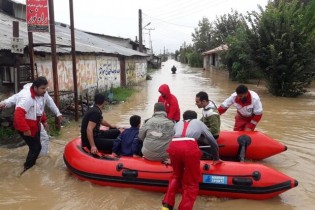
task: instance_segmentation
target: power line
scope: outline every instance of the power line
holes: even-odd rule
[[[188,8],[187,12],[183,11],[182,11],[177,15],[173,15],[171,14],[163,18],[165,19],[163,20],[168,19],[168,21],[169,21],[173,19],[178,19],[182,17],[187,17],[194,14],[198,13],[202,13],[200,12],[209,9],[207,8],[216,7],[219,5],[226,4],[229,0],[226,1],[216,2],[207,2],[207,4],[202,6],[202,8],[198,7],[196,7]],[[202,15],[200,16],[204,16],[206,15]],[[210,3],[212,4],[209,4]]]
[[[153,13],[152,11],[158,10],[160,13],[156,14],[156,16],[162,16],[166,15],[168,16],[174,14],[185,13],[185,10],[181,10],[183,9],[187,9],[187,11],[191,10],[192,8],[196,8],[200,9],[200,5],[202,5],[203,8],[204,6],[204,2],[203,4],[201,0],[191,0],[183,1],[177,0],[179,1],[168,1],[166,5],[164,4],[159,7],[155,7],[157,8],[147,10],[148,12]],[[203,0],[207,3],[212,2],[209,0]],[[169,3],[174,3],[174,5],[173,5]],[[212,0],[214,1],[216,0]]]
[[[163,20],[159,18],[153,17],[147,14],[143,13],[144,15],[153,19],[155,19],[161,22],[163,22],[169,24],[178,26],[183,27],[189,28],[193,28],[195,27],[180,24],[173,23]]]
[[[201,1],[197,0],[197,2],[196,3],[190,2],[190,5],[184,6],[176,11],[172,13],[170,12],[165,14],[163,18],[165,20],[171,21],[170,20],[170,19],[174,19],[174,17],[183,16],[187,17],[191,11],[199,11],[204,8],[208,6],[205,5],[207,4],[201,3]],[[208,1],[207,2],[208,4]]]
[[[167,21],[172,22],[172,20],[178,19],[184,17],[188,17],[199,12],[200,16],[206,16],[206,14],[202,14],[201,13],[201,11],[204,11],[213,8],[217,7],[219,5],[226,4],[231,0],[222,1],[216,2],[218,1],[203,0],[205,1],[197,0],[188,0],[190,1],[186,1],[183,3],[177,3],[176,7],[176,10],[165,10],[165,8],[173,8],[168,5],[163,6],[163,10],[161,9],[164,12],[156,14],[153,16],[158,17],[157,16],[164,21]]]
[[[178,19],[181,17],[186,17],[199,12],[200,14],[200,6],[191,8],[188,8],[189,13],[187,13],[184,11],[174,13],[167,16],[162,19],[163,18],[159,18],[151,16],[145,13],[142,13],[146,16],[168,24],[175,25],[180,27],[193,28],[193,29],[196,27],[180,24],[175,23],[168,21],[171,20]],[[229,0],[222,2],[218,2],[210,1],[212,2],[207,1],[208,5],[203,5],[203,10],[207,9],[207,7],[215,7],[222,4],[226,4]],[[167,18],[170,20],[165,20],[165,18]],[[209,4],[210,2],[211,4],[210,6]],[[195,5],[198,4],[197,2]],[[179,15],[176,15],[177,14]]]

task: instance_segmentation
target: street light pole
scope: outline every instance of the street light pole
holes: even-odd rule
[[[143,28],[142,25],[142,11],[143,10],[139,9],[139,51],[142,52],[143,52],[143,38],[142,34],[143,36],[142,30],[146,28],[144,27],[146,27],[151,24],[151,22],[147,23]]]

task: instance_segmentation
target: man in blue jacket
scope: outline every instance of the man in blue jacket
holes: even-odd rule
[[[126,129],[119,135],[115,141],[112,149],[113,153],[111,153],[115,156],[119,155],[120,156],[139,156],[141,152],[142,145],[142,141],[140,141],[138,137],[140,124],[141,124],[141,117],[137,115],[134,115],[130,117],[130,123],[131,127],[127,129]]]

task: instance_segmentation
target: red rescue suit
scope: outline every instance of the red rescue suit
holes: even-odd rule
[[[218,111],[220,115],[226,112],[226,110],[232,105],[236,106],[237,111],[237,115],[236,113],[235,120],[234,131],[242,131],[246,129],[253,131],[262,117],[263,110],[261,102],[259,97],[258,94],[253,91],[249,91],[247,95],[245,103],[238,98],[236,93],[234,93],[228,98],[224,101],[218,109]]]
[[[159,96],[158,101],[159,102],[163,103],[165,106],[166,112],[169,119],[174,121],[177,122],[180,120],[180,110],[177,98],[172,94],[171,93],[168,85],[166,84],[164,84],[160,86],[158,90],[160,93],[164,95],[164,98],[161,94],[161,96]]]
[[[182,199],[179,205],[179,210],[192,210],[195,201],[198,194],[199,187],[200,173],[200,159],[202,154],[198,146],[197,141],[193,138],[186,138],[186,132],[189,122],[184,122],[184,128],[182,134],[182,138],[173,138],[171,142],[167,151],[169,155],[173,169],[173,173],[170,178],[168,187],[167,191],[163,200],[163,204],[172,208],[175,203],[175,196],[181,185],[182,187]]]

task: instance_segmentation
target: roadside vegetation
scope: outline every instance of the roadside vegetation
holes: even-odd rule
[[[19,134],[17,133],[13,127],[11,119],[5,118],[7,119],[1,118],[0,133],[0,146],[4,146],[12,148],[17,147],[21,145],[24,145],[23,141]]]
[[[126,99],[132,95],[135,91],[136,90],[130,87],[119,87],[117,88],[113,88],[112,93],[113,91],[113,100],[120,102],[121,101],[126,101]]]
[[[203,63],[203,58],[202,53],[222,45],[227,45],[229,50],[218,53],[223,63],[223,68],[228,70],[230,79],[242,83],[246,83],[251,79],[264,79],[268,91],[275,96],[294,97],[301,95],[306,92],[306,88],[314,81],[315,73],[315,0],[271,0],[265,8],[260,7],[258,12],[252,11],[242,14],[232,10],[229,14],[225,14],[216,18],[212,23],[205,16],[199,23],[192,36],[193,44],[189,45],[183,44],[181,48],[174,53],[181,63],[186,63],[193,67],[202,67]]]
[[[10,136],[13,136],[15,134],[15,130],[10,127],[0,127],[0,139],[2,139],[6,138]]]
[[[49,130],[48,132],[50,136],[56,137],[60,136],[61,133],[59,132],[61,132],[60,129],[57,128],[55,122],[55,117],[52,113],[48,113],[50,114],[47,114],[47,121],[49,126]]]

